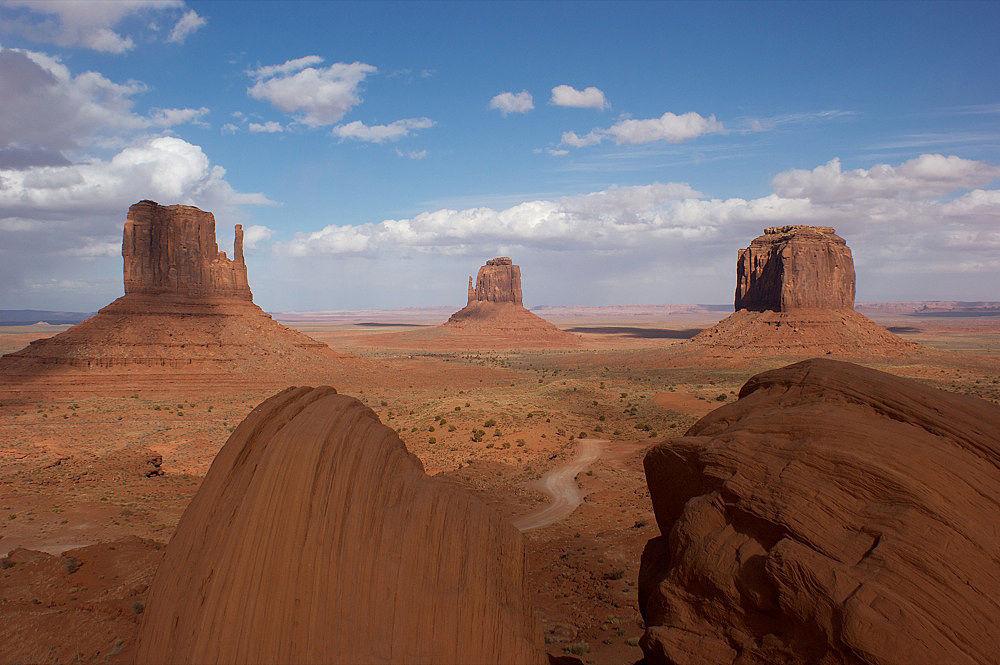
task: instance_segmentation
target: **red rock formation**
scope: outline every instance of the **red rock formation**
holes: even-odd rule
[[[852,255],[844,240],[830,227],[796,225],[768,228],[745,249],[739,250],[735,310],[768,311],[783,312],[804,309],[853,309],[855,290],[855,275]]]
[[[189,206],[161,206],[151,201],[142,201],[130,207],[123,235],[123,255],[126,293],[87,320],[54,337],[40,340],[17,352],[0,357],[0,388],[11,382],[19,389],[42,381],[47,392],[55,380],[75,387],[103,380],[114,392],[135,388],[168,389],[170,383],[225,382],[272,381],[287,385],[286,377],[329,368],[328,361],[344,357],[303,334],[280,325],[253,303],[242,248],[242,228],[236,226],[235,261],[217,250],[213,215]]]
[[[767,229],[746,248],[739,251],[735,305],[736,311],[724,320],[693,337],[688,344],[717,356],[735,356],[787,354],[802,356],[838,353],[852,356],[891,353],[911,352],[918,348],[854,311],[855,276],[851,251],[831,227],[785,226]]]
[[[418,459],[407,452],[399,437],[358,400],[325,388],[288,388],[255,408],[222,448],[180,523],[151,586],[138,640],[136,663],[544,663],[525,586],[523,539],[507,520],[461,489],[425,475]]]
[[[518,305],[522,304],[521,278],[519,266],[513,265],[510,257],[499,257],[489,260],[478,270],[475,289],[475,301],[486,302],[510,302]]]
[[[756,375],[742,387],[739,400],[705,416],[683,436],[650,449],[643,464],[661,537],[649,541],[643,554],[638,599],[648,628],[640,643],[650,665],[700,663],[753,665],[823,663],[905,665],[916,663],[995,663],[1000,642],[1000,533],[996,528],[1000,505],[1000,407],[979,399],[939,391],[924,384],[844,362],[815,359]]]
[[[523,307],[520,268],[508,257],[499,257],[489,260],[479,270],[474,288],[470,276],[467,306],[452,315],[446,323],[435,332],[451,338],[461,337],[469,344],[492,347],[557,346],[576,346],[580,340],[574,335],[563,331]],[[427,334],[416,336],[424,343],[435,344],[448,342]]]
[[[124,282],[126,294],[170,295],[198,297],[229,297],[252,301],[243,253],[243,233],[241,224],[235,226],[234,260],[230,260],[217,247],[214,215],[194,207],[180,205],[162,206],[152,201],[144,200],[129,207],[123,235]]]

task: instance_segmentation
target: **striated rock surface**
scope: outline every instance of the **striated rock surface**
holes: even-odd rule
[[[642,556],[638,600],[648,628],[641,642],[649,664],[833,664],[997,663],[1000,629],[1000,407],[983,400],[936,390],[921,383],[844,362],[813,359],[754,376],[742,387],[739,400],[705,416],[683,436],[649,450],[643,464],[661,537],[650,540]]]
[[[418,459],[408,453],[400,438],[357,399],[337,394],[331,387],[286,389],[255,408],[227,441],[181,520],[149,591],[137,646],[137,663],[545,663],[525,589],[523,538],[506,520],[464,490],[425,475]]]
[[[129,207],[123,234],[124,283],[126,294],[168,294],[176,296],[211,297],[225,297],[252,300],[243,252],[243,233],[241,224],[235,226],[234,260],[230,260],[217,247],[214,215],[194,207],[181,205],[163,206],[149,200],[144,200]]]
[[[712,356],[741,358],[750,355],[805,355],[834,354],[851,356],[911,352],[919,348],[915,343],[908,342],[854,311],[855,275],[850,249],[831,227],[785,226],[765,229],[765,233],[739,252],[734,313],[691,339],[689,344]]]
[[[252,302],[243,255],[241,227],[236,228],[235,261],[218,251],[213,214],[188,206],[160,206],[150,200],[131,205],[123,236],[125,294],[88,319],[58,335],[36,341],[20,351],[0,357],[0,392],[9,386],[19,391],[34,383],[47,392],[58,388],[58,384],[74,388],[103,381],[111,390],[166,389],[173,383],[218,385],[218,381],[241,383],[249,379],[259,382],[275,380],[287,385],[283,377],[330,369],[329,361],[344,357],[305,335],[279,324]]]
[[[803,309],[853,309],[855,293],[855,274],[852,255],[843,238],[837,236],[831,227],[795,225],[768,228],[746,248],[739,251],[737,267],[736,310],[788,312]]]

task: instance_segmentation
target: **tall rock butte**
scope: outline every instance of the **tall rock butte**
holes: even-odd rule
[[[798,225],[768,228],[745,249],[739,250],[735,310],[784,312],[805,309],[853,310],[855,293],[855,273],[852,255],[843,238],[837,236],[831,227],[807,226]]]
[[[217,385],[221,382],[270,381],[284,383],[282,377],[331,369],[329,361],[343,357],[321,343],[277,323],[252,302],[242,244],[242,227],[236,225],[234,260],[217,248],[214,215],[187,205],[161,206],[145,199],[131,206],[123,230],[124,295],[100,310],[96,315],[56,336],[32,342],[27,348],[0,358],[0,383],[28,390],[33,383],[48,392],[102,384],[114,393],[136,389],[168,389],[175,383]]]
[[[471,275],[469,279],[467,306],[452,315],[439,330],[449,337],[462,337],[469,343],[491,346],[576,346],[579,342],[578,336],[563,331],[523,307],[520,266],[514,265],[510,257],[498,257],[488,260],[479,270],[474,283]]]
[[[807,665],[884,665],[997,663],[1000,640],[1000,529],[1000,406],[846,362],[815,358],[753,376],[741,389],[738,400],[709,413],[682,436],[650,448],[643,463],[660,536],[649,541],[643,552],[639,578],[639,604],[647,629],[640,643],[649,665]]]
[[[794,225],[769,228],[738,253],[735,312],[714,326],[703,331],[690,340],[690,344],[717,355],[784,354],[814,355],[821,353],[863,354],[912,351],[918,348],[854,311],[855,275],[852,254],[845,241],[830,227]]]
[[[526,588],[523,538],[510,522],[463,489],[427,475],[393,430],[381,424],[369,407],[328,387],[286,389],[257,406],[228,439],[181,519],[150,588],[136,646],[136,664],[290,663],[341,663],[540,664],[546,661]]]
[[[217,246],[214,214],[193,207],[181,205],[162,206],[152,201],[144,200],[129,207],[123,235],[124,282],[125,294],[166,295],[196,298],[233,298],[252,301],[243,251],[243,231],[241,225],[235,225],[234,259],[230,260]]]

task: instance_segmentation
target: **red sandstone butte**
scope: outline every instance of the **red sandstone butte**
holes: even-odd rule
[[[735,310],[768,311],[783,312],[804,309],[853,309],[855,293],[855,272],[851,252],[844,239],[838,236],[831,227],[796,225],[768,228],[746,248],[738,252]]]
[[[546,662],[525,584],[524,539],[510,522],[467,492],[450,483],[427,476],[393,430],[381,424],[372,409],[329,387],[286,389],[256,407],[229,438],[182,517],[149,590],[138,639],[136,664],[290,663],[353,663],[529,664]]]
[[[638,601],[648,629],[640,642],[649,665],[739,665],[802,664],[885,665],[997,663],[1000,640],[1000,532],[997,528],[1000,491],[1000,407],[984,400],[937,390],[922,383],[845,362],[815,358],[753,376],[741,389],[739,399],[708,414],[681,436],[650,449],[643,463],[660,536],[649,541],[642,556]]]
[[[229,259],[217,247],[214,215],[195,207],[182,205],[162,206],[150,200],[142,200],[129,208],[123,234],[124,284],[126,295],[133,294],[236,298],[244,300],[252,300],[243,252],[243,232],[241,224],[235,226],[234,260]]]
[[[801,356],[834,353],[852,355],[911,352],[919,348],[854,311],[855,273],[850,249],[831,227],[795,225],[769,228],[738,254],[735,313],[692,338],[689,344],[715,355],[791,354]]]

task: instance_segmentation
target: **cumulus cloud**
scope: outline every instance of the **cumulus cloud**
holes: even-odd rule
[[[644,119],[624,119],[605,129],[594,129],[582,137],[573,132],[566,132],[562,135],[561,144],[573,147],[581,147],[597,144],[607,139],[613,140],[617,144],[642,144],[660,141],[678,143],[690,140],[705,134],[726,132],[724,125],[712,115],[705,117],[695,112],[688,112],[680,115],[667,112],[658,118]]]
[[[866,198],[924,198],[944,195],[957,189],[965,189],[986,184],[1000,176],[1000,167],[984,162],[937,154],[924,154],[895,166],[887,164],[877,164],[868,169],[842,170],[839,157],[811,170],[793,169],[777,175],[774,179],[775,191],[782,196],[794,198],[807,198],[816,202],[831,203]]]
[[[68,47],[80,47],[106,53],[119,54],[133,49],[136,44],[133,38],[118,31],[118,26],[127,19],[140,16],[172,14],[184,8],[184,0],[81,0],[77,1],[31,0],[5,0],[4,5],[11,11],[9,16],[0,20],[0,31],[17,34],[37,42],[55,44]],[[180,43],[189,34],[206,22],[191,9],[180,17],[168,40]]]
[[[183,43],[189,35],[206,25],[207,21],[205,18],[197,14],[196,10],[190,10],[182,15],[173,28],[167,40],[168,42],[179,43]]]
[[[58,59],[43,53],[0,47],[0,96],[4,101],[4,109],[0,116],[0,147],[25,146],[54,151],[76,148],[96,140],[108,141],[125,134],[156,127],[165,128],[189,122],[199,122],[208,109],[159,109],[146,116],[133,112],[134,97],[146,90],[146,85],[136,81],[116,83],[95,72],[86,72],[75,75]]]
[[[398,157],[403,157],[415,160],[419,160],[423,159],[427,157],[429,153],[426,149],[422,150],[404,151],[405,150],[396,149],[396,153]]]
[[[248,130],[252,133],[279,133],[285,131],[284,126],[275,121],[267,121],[262,124],[260,123],[248,123]],[[229,124],[233,129],[234,132],[237,126]]]
[[[255,249],[268,240],[273,236],[274,232],[271,228],[263,225],[250,225],[244,229],[244,246],[248,249]]]
[[[488,105],[489,109],[499,110],[505,116],[511,113],[524,113],[533,109],[534,107],[532,95],[526,89],[519,92],[503,92],[496,95],[491,99]]]
[[[297,114],[298,121],[310,127],[330,125],[340,121],[347,112],[361,102],[359,91],[361,84],[368,75],[378,71],[374,66],[359,62],[349,63],[335,63],[325,67],[317,67],[323,60],[318,56],[312,55],[296,59],[277,65],[263,66],[249,73],[257,80],[248,90],[248,94],[255,99],[267,101],[282,111]]]
[[[998,272],[1000,264],[995,255],[1000,239],[995,220],[1000,218],[1000,190],[989,186],[1000,178],[1000,167],[955,156],[924,155],[897,165],[883,165],[843,172],[837,160],[811,171],[789,170],[774,177],[774,193],[756,198],[710,198],[682,183],[614,187],[583,195],[528,201],[502,209],[483,207],[433,210],[407,218],[351,225],[330,225],[316,231],[302,232],[278,246],[280,255],[301,260],[328,255],[354,260],[395,262],[401,257],[450,262],[462,256],[466,262],[501,253],[531,258],[536,264],[564,270],[557,282],[585,283],[597,290],[610,283],[629,289],[630,280],[656,275],[668,289],[667,274],[680,278],[696,273],[706,275],[698,289],[714,288],[717,296],[700,295],[701,302],[725,302],[732,290],[734,252],[770,226],[800,224],[833,225],[854,249],[861,293],[869,292],[881,282],[865,277],[878,273],[887,281],[907,275],[938,274],[925,283],[925,297],[984,298],[983,292],[962,292],[962,277],[947,281],[945,275]],[[691,302],[678,293],[660,302]],[[617,303],[631,297],[631,290],[612,296]],[[919,293],[907,292],[896,299],[918,299]],[[830,173],[848,184],[831,184]],[[940,292],[946,283],[957,291]],[[574,297],[568,290],[561,297]]]
[[[552,89],[551,103],[559,106],[581,108],[591,108],[602,110],[610,107],[603,91],[596,87],[591,86],[578,90],[568,85],[558,85]]]
[[[355,121],[334,127],[331,133],[335,136],[345,139],[351,139],[376,143],[381,143],[398,140],[408,135],[415,130],[425,129],[436,125],[432,119],[423,117],[398,120],[386,125],[366,125],[360,121]]]

